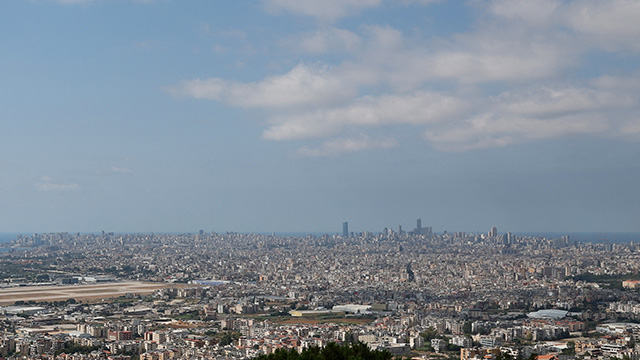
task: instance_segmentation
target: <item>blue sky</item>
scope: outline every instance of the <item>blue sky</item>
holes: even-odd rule
[[[232,231],[340,232],[343,220],[355,231],[376,231],[385,227],[413,229],[417,217],[437,231],[486,231],[494,224],[501,231],[640,232],[640,1],[481,0],[457,1],[439,0],[264,0],[260,1],[160,0],[5,0],[0,7],[0,232],[99,231],[133,232]]]

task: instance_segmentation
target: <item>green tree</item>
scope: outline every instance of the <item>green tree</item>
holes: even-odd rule
[[[561,354],[564,355],[575,355],[575,342],[571,341],[569,341],[567,342],[567,346],[566,348],[562,350]]]
[[[353,344],[343,344],[329,343],[324,348],[312,347],[305,349],[300,353],[293,349],[288,350],[280,349],[269,355],[261,355],[255,358],[259,360],[392,360],[392,355],[387,351],[372,350],[365,344],[360,342]]]
[[[429,341],[437,337],[437,331],[433,327],[429,327],[428,329],[420,334],[424,339],[425,341]]]

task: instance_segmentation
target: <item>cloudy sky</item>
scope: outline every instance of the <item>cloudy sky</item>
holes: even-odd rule
[[[385,227],[413,229],[416,217],[436,231],[487,231],[492,225],[503,231],[640,232],[640,2],[635,0],[257,0],[253,1],[169,0],[2,0],[0,10],[0,232],[96,231],[137,232],[225,231],[256,232],[340,232],[343,220],[355,231],[376,231]]]

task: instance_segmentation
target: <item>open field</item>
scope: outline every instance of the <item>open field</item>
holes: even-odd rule
[[[20,300],[27,302],[31,300],[38,302],[43,301],[60,301],[70,299],[81,300],[85,301],[118,297],[128,293],[139,294],[149,294],[159,289],[175,285],[162,283],[148,283],[133,281],[87,285],[44,286],[26,286],[0,289],[0,305],[11,305]]]

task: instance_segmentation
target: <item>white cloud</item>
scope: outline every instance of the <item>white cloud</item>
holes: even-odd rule
[[[293,48],[298,48],[302,51],[313,54],[319,54],[331,52],[353,52],[359,49],[361,45],[361,39],[359,35],[348,30],[332,27],[318,30],[312,33],[297,35],[284,40],[280,44]]]
[[[488,11],[493,15],[506,20],[516,22],[521,26],[525,24],[538,26],[542,25],[546,25],[559,20],[559,12],[563,3],[559,0],[538,0],[534,1],[528,0],[493,0],[488,7]]]
[[[436,54],[426,62],[431,70],[428,74],[434,77],[451,78],[461,82],[468,83],[503,81],[517,81],[537,79],[552,76],[562,64],[562,58],[558,51],[560,50],[546,44],[531,44],[525,47],[516,44],[512,47],[506,44],[499,49],[487,49],[452,51],[444,51]]]
[[[47,176],[43,176],[39,181],[34,184],[36,188],[40,191],[50,191],[57,192],[79,190],[81,187],[76,183],[62,183],[54,182],[53,179]]]
[[[640,51],[640,2],[636,0],[610,0],[606,1],[592,0],[572,1],[567,7],[566,22],[575,32],[585,35],[585,41],[611,51],[616,50],[629,51],[627,50]]]
[[[308,66],[301,63],[286,74],[267,77],[261,81],[253,83],[241,83],[215,78],[210,79],[185,81],[167,89],[171,94],[189,96],[198,98],[222,101],[236,106],[245,107],[278,108],[329,104],[339,102],[346,98],[354,96],[357,92],[357,88],[344,83],[341,79],[334,76],[328,67],[316,66]]]
[[[631,91],[640,91],[640,73],[636,73],[631,75],[623,77],[619,76],[604,75],[592,80],[590,83],[597,88],[611,90],[617,90],[626,92]]]
[[[449,41],[440,42],[427,51],[414,51],[409,54],[416,59],[411,60],[412,70],[420,69],[422,73],[431,78],[447,78],[463,83],[530,81],[551,78],[559,72],[576,64],[576,48],[569,37],[561,32],[524,28],[519,21],[506,23],[496,21],[482,26],[474,31],[452,36]]]
[[[519,82],[549,78],[576,62],[567,39],[550,39],[546,37],[524,36],[507,32],[500,29],[489,29],[479,32],[459,35],[450,41],[433,43],[408,39],[397,29],[387,26],[361,26],[362,35],[333,28],[320,30],[310,36],[298,38],[293,47],[315,54],[340,51],[351,52],[356,59],[352,61],[346,61],[319,75],[341,80],[344,86],[351,89],[371,85],[387,85],[398,91],[405,92],[415,90],[432,81],[454,81],[461,84],[474,84],[492,82]],[[289,44],[294,43],[290,38],[282,43]]]
[[[608,1],[592,0],[575,0],[571,1],[549,0],[492,0],[488,7],[488,11],[499,21],[508,22],[500,26],[513,26],[511,30],[529,27],[535,27],[538,34],[542,33],[548,36],[569,35],[575,43],[579,42],[580,46],[601,48],[610,51],[640,51],[640,2],[633,0],[612,0]]]
[[[389,52],[401,50],[405,45],[405,39],[402,32],[399,30],[389,26],[363,26],[362,28],[369,37],[369,46],[375,50]],[[387,55],[393,55],[392,53]]]
[[[491,27],[471,33],[457,35],[448,41],[410,39],[397,29],[386,26],[363,26],[362,45],[358,47],[357,62],[353,64],[344,62],[339,69],[349,66],[353,68],[359,67],[377,75],[375,82],[388,84],[404,91],[417,88],[433,80],[452,80],[458,83],[473,84],[491,82],[519,82],[549,78],[576,63],[575,51],[570,40],[563,36],[551,38],[546,36]]]
[[[596,115],[582,116],[571,115],[550,119],[542,119],[508,116],[502,116],[494,114],[486,114],[468,119],[449,128],[429,130],[424,133],[425,139],[438,149],[446,151],[465,151],[485,148],[506,146],[518,142],[536,139],[556,138],[569,135],[596,134],[607,131],[610,127],[605,118]]]
[[[398,95],[366,96],[356,100],[347,106],[293,114],[272,119],[276,124],[268,128],[263,134],[264,139],[276,140],[299,139],[329,136],[338,133],[345,127],[374,127],[382,125],[398,124],[426,125],[444,121],[463,112],[467,105],[464,101],[454,97],[428,92],[415,92],[417,93]]]
[[[286,11],[292,14],[316,18],[321,21],[326,22],[331,22],[347,16],[355,15],[364,10],[381,6],[384,2],[380,0],[326,0],[322,1],[312,0],[264,0],[265,7],[272,12]],[[414,4],[427,5],[441,1],[439,0],[395,0],[387,3],[391,4],[408,5]]]
[[[540,88],[530,89],[503,93],[497,98],[499,110],[513,114],[528,116],[538,116],[547,117],[605,109],[609,107],[625,106],[629,106],[633,105],[635,101],[631,97],[611,92],[588,88],[576,88],[566,87],[558,88],[542,87]]]
[[[315,157],[328,156],[332,156],[347,152],[353,152],[371,149],[388,149],[397,146],[397,141],[393,139],[372,140],[369,136],[362,135],[357,138],[342,138],[324,142],[319,148],[311,148],[303,147],[298,150],[298,154],[305,156]]]
[[[339,137],[318,147],[303,147],[299,153],[309,156],[320,156],[374,148],[379,142],[366,137],[352,138],[345,135],[385,126],[392,130],[394,125],[413,125],[433,147],[447,151],[463,151],[491,147],[500,147],[525,141],[568,136],[617,136],[638,134],[637,114],[640,109],[640,73],[629,75],[624,68],[615,76],[598,74],[591,80],[581,78],[586,57],[598,49],[620,52],[623,57],[640,48],[640,2],[617,0],[606,2],[591,0],[572,1],[552,0],[489,0],[469,2],[477,7],[476,21],[467,32],[442,37],[408,36],[395,27],[362,24],[351,31],[322,24],[314,31],[291,36],[281,41],[280,45],[310,57],[331,54],[326,59],[335,65],[328,66],[320,60],[312,65],[301,63],[286,73],[268,76],[258,81],[245,83],[217,78],[185,81],[169,89],[173,94],[215,100],[239,107],[267,109],[261,115],[269,124],[262,134],[262,138],[277,141],[285,140]],[[264,0],[267,8],[330,21],[381,5],[379,0],[356,0],[319,2],[308,0]],[[427,3],[432,1],[397,0],[394,4]]]
[[[425,139],[438,149],[446,151],[465,151],[490,147],[500,147],[524,141],[579,135],[596,135],[613,136],[617,134],[632,134],[636,123],[629,119],[628,113],[637,113],[639,102],[634,95],[627,94],[626,91],[614,92],[610,89],[594,87],[543,86],[508,91],[489,99],[482,106],[479,98],[475,103],[474,109],[479,115],[431,127],[424,134]]]
[[[326,0],[322,1],[312,0],[265,0],[266,8],[272,11],[277,11],[284,10],[293,14],[317,18],[323,21],[332,21],[350,15],[355,14],[364,9],[379,6],[382,0]]]

